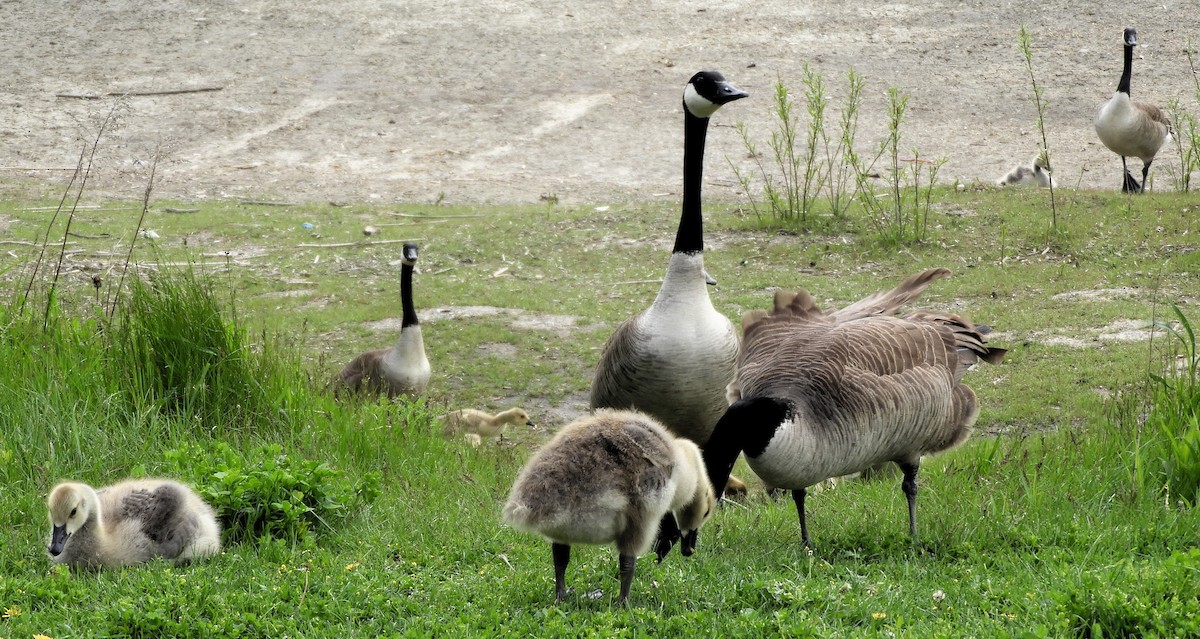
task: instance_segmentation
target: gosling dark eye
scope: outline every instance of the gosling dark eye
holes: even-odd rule
[[[70,513],[69,516],[69,518],[73,518],[76,514],[77,510],[77,508],[73,508]]]

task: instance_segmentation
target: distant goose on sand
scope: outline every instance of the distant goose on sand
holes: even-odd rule
[[[1145,103],[1132,101],[1130,96],[1133,50],[1137,43],[1136,29],[1126,28],[1123,35],[1124,51],[1124,65],[1116,93],[1100,107],[1094,122],[1095,129],[1101,142],[1113,152],[1121,156],[1124,175],[1122,186],[1124,192],[1144,192],[1149,169],[1157,153],[1171,135],[1171,123],[1159,107]],[[1127,156],[1139,157],[1143,162],[1141,184],[1129,173],[1126,160]]]

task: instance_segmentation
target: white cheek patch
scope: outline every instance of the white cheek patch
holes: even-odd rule
[[[684,103],[689,112],[696,117],[705,118],[711,117],[721,105],[715,103],[700,95],[695,89],[693,84],[689,83],[685,88],[684,97]]]

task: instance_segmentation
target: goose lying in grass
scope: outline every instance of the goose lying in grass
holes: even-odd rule
[[[916,299],[930,283],[950,274],[943,268],[917,274],[889,292],[875,294],[832,314],[820,310],[807,292],[777,292],[773,311],[752,311],[743,318],[744,332],[736,381],[729,387],[733,403],[719,421],[703,451],[707,471],[716,486],[722,486],[739,454],[744,452],[750,467],[768,484],[792,490],[800,521],[803,543],[811,545],[804,505],[807,488],[828,478],[848,475],[888,461],[896,463],[904,474],[902,486],[908,502],[910,535],[916,540],[917,474],[922,456],[949,449],[965,440],[979,411],[974,392],[960,382],[970,366],[980,359],[995,364],[1001,361],[1006,351],[987,346],[983,334],[989,331],[955,315],[925,312],[896,315],[900,308]]]
[[[126,480],[97,491],[83,483],[69,482],[59,483],[51,492],[48,499],[49,515],[52,526],[51,539],[48,549],[52,562],[87,568],[111,568],[141,563],[160,557],[179,563],[216,554],[220,549],[220,529],[211,507],[185,485],[166,479]]]
[[[475,435],[475,437],[467,437],[467,441],[477,447],[484,438],[503,437],[503,433],[509,425],[525,425],[537,427],[524,409],[514,407],[495,415],[476,409],[460,409],[447,414],[444,418],[443,436],[449,437],[456,434]]]
[[[669,511],[682,530],[682,554],[690,555],[695,545],[697,530],[709,515],[715,498],[697,445],[686,439],[674,437],[653,418],[637,412],[600,410],[593,415],[566,425],[520,471],[503,510],[503,519],[514,528],[543,536],[551,541],[555,572],[555,594],[559,602],[566,597],[565,572],[570,559],[570,544],[614,544],[619,554],[620,602],[627,601],[638,555],[648,551],[660,521]]]
[[[389,348],[365,352],[353,359],[339,374],[335,384],[338,389],[373,395],[385,394],[390,398],[403,395],[416,396],[424,392],[431,378],[431,368],[425,352],[422,335],[412,296],[412,277],[419,250],[415,244],[405,243],[403,247],[401,278],[401,295],[403,314],[400,335],[395,345]]]

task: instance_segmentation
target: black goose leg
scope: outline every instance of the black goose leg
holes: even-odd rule
[[[903,473],[904,477],[902,484],[902,489],[906,496],[908,504],[910,530],[910,534],[915,544],[918,538],[917,534],[915,508],[918,486],[916,477],[919,469],[919,463],[899,462],[898,464]]]
[[[804,546],[811,548],[812,546],[806,521],[805,504],[806,488],[792,490],[793,499],[796,505],[801,527],[802,535],[802,539]]]
[[[566,597],[567,591],[565,584],[565,572],[569,562],[570,554],[570,546],[566,544],[552,543],[552,550],[555,572],[555,581],[556,601],[562,602]]]
[[[1136,180],[1128,170],[1127,165],[1126,157],[1122,155],[1123,177],[1122,191],[1128,193],[1133,193],[1140,192],[1142,187]]]
[[[636,566],[636,555],[619,554],[620,586],[619,603],[626,604]]]
[[[1144,163],[1142,173],[1143,179],[1138,192],[1144,193],[1147,184],[1148,172],[1150,168],[1153,159]]]

